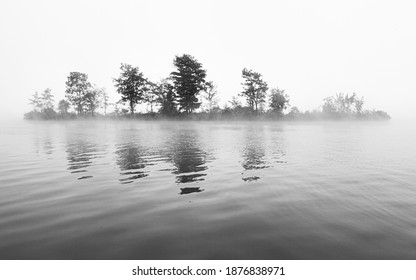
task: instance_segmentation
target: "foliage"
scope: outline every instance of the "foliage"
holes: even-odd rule
[[[170,78],[166,78],[159,82],[154,88],[154,92],[157,97],[157,101],[160,105],[159,113],[163,115],[169,116],[173,115],[177,113],[177,106],[175,100],[175,96],[176,98],[174,86],[172,83],[172,81]]]
[[[30,120],[47,120],[56,119],[58,115],[57,114],[53,108],[45,108],[43,112],[35,111],[34,110],[30,112],[24,114],[24,118]]]
[[[51,92],[51,89],[48,88],[44,90],[41,96],[41,109],[42,113],[44,111],[52,108],[53,110],[53,106],[54,98]]]
[[[288,95],[284,93],[284,90],[280,90],[276,87],[271,89],[271,93],[269,99],[269,105],[273,113],[278,113],[276,114],[282,115],[284,110],[288,107],[289,103],[289,97]]]
[[[218,107],[218,89],[217,85],[214,84],[214,82],[210,81],[206,83],[206,87],[204,91],[201,92],[202,98],[206,100],[207,104],[206,103],[206,108],[209,113],[213,112],[214,108]]]
[[[234,111],[235,110],[240,107],[242,107],[241,101],[239,100],[237,96],[233,96],[230,102],[229,100],[230,105],[231,103],[231,107]]]
[[[95,110],[100,107],[101,102],[101,98],[103,94],[103,89],[98,87],[94,85],[94,87],[90,88],[90,89],[85,96],[85,102],[86,112],[87,112],[91,113],[92,116],[94,116]]]
[[[29,99],[29,105],[30,103],[33,107],[33,111],[37,112],[41,111],[42,106],[42,102],[40,97],[37,91],[32,95],[32,99]]]
[[[363,105],[364,103],[363,98],[358,98],[355,92],[351,96],[339,93],[334,96],[331,96],[324,99],[324,103],[322,111],[329,115],[349,115],[354,113],[357,114],[361,114]]]
[[[211,81],[210,81],[206,83],[206,88],[201,94],[203,99],[204,98],[207,102],[207,106],[206,104],[207,110],[210,114],[212,112],[214,108],[218,106],[218,93],[217,86]]]
[[[51,89],[47,88],[41,94],[40,96],[38,92],[35,92],[35,94],[33,94],[31,99],[29,99],[29,103],[33,106],[33,110],[37,112],[41,112],[41,113],[50,108],[53,108],[53,103],[54,99],[52,93],[51,94]]]
[[[153,108],[158,102],[158,98],[160,93],[161,87],[160,89],[160,84],[156,83],[149,82],[149,89],[144,96],[144,100],[149,106],[150,104],[150,113],[152,114],[154,113]]]
[[[60,115],[67,115],[68,113],[68,111],[70,107],[70,103],[66,100],[63,99],[59,101],[58,106],[58,111]]]
[[[143,101],[144,101],[146,92],[148,91],[148,80],[144,76],[142,72],[140,72],[138,67],[133,67],[128,64],[121,64],[120,71],[121,69],[121,73],[119,78],[114,80],[117,91],[121,96],[121,102],[129,102],[130,112],[133,116],[135,108],[135,105]]]
[[[266,82],[262,80],[262,76],[260,73],[244,68],[242,71],[242,76],[244,80],[242,93],[239,95],[246,98],[248,105],[257,113],[260,107],[265,103],[266,95],[267,89],[268,91],[268,86]]]
[[[84,73],[76,72],[70,72],[70,74],[67,78],[66,85],[66,98],[74,107],[77,113],[80,114],[84,113],[86,106],[87,101],[86,97],[88,93],[89,93],[91,89],[91,85],[88,80],[88,75]]]
[[[206,86],[205,84],[206,70],[202,69],[202,64],[198,62],[195,58],[189,55],[185,54],[181,56],[176,56],[174,60],[174,66],[178,69],[170,74],[171,78],[173,82],[175,91],[179,102],[180,109],[187,113],[191,113],[196,109],[200,107],[201,103],[198,100],[197,95],[200,91],[205,90]]]

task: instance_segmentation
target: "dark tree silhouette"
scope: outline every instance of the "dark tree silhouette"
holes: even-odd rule
[[[84,112],[86,104],[86,96],[91,89],[91,85],[88,81],[88,75],[84,73],[76,72],[70,72],[70,74],[67,78],[66,85],[66,97],[69,101],[74,107],[78,114],[82,114]]]
[[[129,102],[130,111],[133,116],[134,113],[135,105],[143,101],[148,90],[148,80],[144,77],[142,72],[140,72],[138,67],[133,67],[128,64],[121,64],[120,68],[121,72],[119,79],[114,79],[116,89],[119,94],[121,94],[121,102]]]
[[[200,107],[201,103],[198,100],[197,95],[200,91],[205,90],[205,84],[206,70],[202,69],[202,64],[198,62],[195,58],[189,55],[185,54],[181,56],[176,56],[174,60],[174,65],[178,70],[171,73],[171,74],[180,107],[180,109],[187,113],[191,113],[194,110]]]
[[[245,81],[242,85],[244,86],[242,93],[239,95],[246,98],[248,105],[257,113],[260,107],[265,103],[266,93],[268,89],[268,86],[266,82],[262,80],[262,75],[252,70],[247,70],[245,67],[242,71],[242,76]]]

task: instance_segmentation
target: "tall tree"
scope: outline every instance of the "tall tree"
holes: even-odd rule
[[[202,69],[202,64],[197,61],[194,57],[186,54],[180,56],[176,56],[174,60],[174,66],[178,69],[170,74],[173,81],[178,100],[180,106],[180,110],[190,113],[194,110],[200,107],[201,103],[198,100],[197,96],[200,91],[205,90],[205,84],[206,70]]]
[[[148,80],[144,77],[142,72],[140,72],[138,67],[133,67],[128,64],[121,64],[120,68],[121,72],[119,79],[114,79],[116,89],[119,94],[121,94],[121,102],[128,102],[129,104],[131,115],[134,115],[135,105],[143,101],[146,93],[148,90]]]
[[[67,78],[66,85],[66,97],[69,101],[74,107],[78,114],[82,114],[84,112],[86,104],[86,96],[91,89],[91,85],[88,80],[88,75],[84,73],[76,72],[70,72],[70,74]]]
[[[263,103],[265,103],[266,99],[266,93],[268,89],[268,85],[262,78],[261,74],[245,68],[242,71],[242,76],[245,81],[242,83],[243,87],[243,92],[239,95],[245,97],[248,104],[253,110],[257,112],[259,108],[261,108]]]
[[[284,93],[284,90],[280,90],[276,87],[277,88],[272,88],[271,91],[269,99],[269,104],[271,111],[280,115],[281,115],[284,109],[286,109],[289,104],[289,97],[288,95]]]

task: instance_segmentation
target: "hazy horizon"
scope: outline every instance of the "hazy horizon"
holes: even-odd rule
[[[0,110],[0,119],[23,119],[23,113],[31,110],[28,100],[34,92],[51,88],[56,102],[64,98],[65,82],[70,71],[79,71],[88,74],[91,83],[107,89],[111,103],[118,100],[112,79],[118,76],[120,63],[128,63],[138,67],[151,81],[157,81],[169,75],[173,68],[172,62],[175,55],[190,54],[202,63],[207,72],[207,80],[211,80],[218,85],[221,106],[241,91],[241,70],[246,67],[262,73],[269,86],[282,88],[290,97],[290,104],[303,111],[317,109],[322,103],[322,99],[340,92],[347,93],[355,92],[365,100],[364,109],[377,109],[385,111],[395,119],[411,119],[416,117],[413,104],[415,100],[416,85],[413,81],[416,62],[416,35],[413,30],[416,20],[413,16],[416,4],[410,1],[350,1],[341,3],[330,1],[255,1],[199,2],[191,1],[11,1],[7,0],[0,3],[1,64],[0,69],[0,92],[2,99]]]

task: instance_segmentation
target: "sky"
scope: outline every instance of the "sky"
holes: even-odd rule
[[[114,1],[82,0],[61,1],[17,0],[0,0],[0,118],[22,118],[23,113],[31,110],[28,100],[32,94],[50,87],[56,102],[65,97],[65,82],[71,70],[87,73],[91,83],[107,89],[112,102],[120,99],[114,87],[113,79],[119,76],[121,63],[128,63],[138,67],[151,81],[157,81],[168,76],[173,70],[173,60],[176,55],[189,54],[195,57],[207,71],[207,79],[218,85],[221,106],[242,91],[241,69],[248,68],[261,73],[269,86],[283,88],[290,98],[290,104],[303,111],[317,109],[323,104],[322,99],[340,92],[345,94],[355,92],[365,99],[364,109],[378,109],[386,111],[394,118],[416,118],[416,96],[416,1],[371,1],[367,0],[337,1],[308,0],[268,1],[227,1],[223,0],[203,1],[120,0]]]

